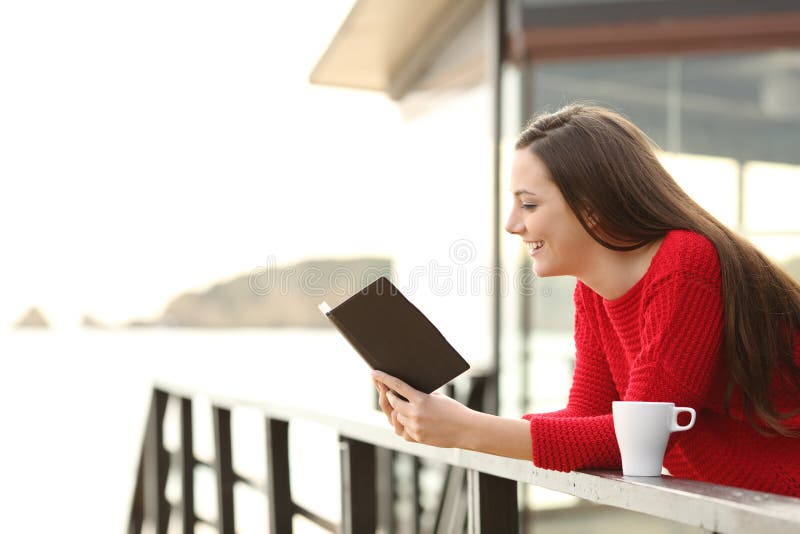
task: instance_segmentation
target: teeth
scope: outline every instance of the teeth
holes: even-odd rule
[[[544,241],[533,241],[535,242],[530,242],[527,244],[529,249],[531,250],[535,250],[540,248],[544,245]]]

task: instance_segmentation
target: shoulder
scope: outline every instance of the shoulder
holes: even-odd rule
[[[715,308],[722,304],[722,278],[719,258],[714,244],[707,238],[697,233],[683,230],[674,230],[669,232],[662,243],[660,250],[654,258],[642,291],[642,307],[647,308],[655,304],[688,314],[687,306],[697,306],[700,301],[713,303]]]
[[[691,279],[697,278],[707,281],[712,281],[720,278],[720,265],[718,253],[713,243],[706,237],[696,232],[684,230],[673,230],[668,233],[655,257],[651,266],[655,279],[676,276],[680,278],[687,277]]]
[[[573,299],[576,311],[577,314],[585,313],[594,308],[596,303],[600,301],[601,297],[588,286],[578,279],[575,288],[573,295]]]

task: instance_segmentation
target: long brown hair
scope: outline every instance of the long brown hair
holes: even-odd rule
[[[543,161],[566,201],[588,234],[605,247],[618,251],[634,250],[665,236],[668,231],[675,229],[689,230],[703,235],[713,243],[720,260],[724,319],[721,352],[728,376],[723,406],[729,414],[731,395],[738,388],[742,396],[747,420],[758,432],[797,436],[781,422],[799,412],[782,413],[777,410],[769,393],[776,382],[797,392],[800,399],[800,368],[794,358],[794,336],[800,329],[800,284],[746,240],[727,228],[686,194],[659,162],[654,151],[655,145],[639,128],[617,113],[597,106],[573,104],[552,113],[535,116],[518,138],[516,149],[528,149]]]

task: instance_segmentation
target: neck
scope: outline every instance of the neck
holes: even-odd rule
[[[588,258],[586,271],[577,276],[582,282],[606,300],[613,300],[622,296],[634,286],[646,273],[663,239],[660,239],[635,250],[622,252],[608,249],[598,244]]]

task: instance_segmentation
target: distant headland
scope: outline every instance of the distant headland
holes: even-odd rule
[[[167,304],[163,313],[154,320],[132,320],[125,326],[132,327],[192,327],[215,328],[248,327],[330,327],[329,323],[316,307],[323,299],[334,306],[380,276],[391,276],[392,264],[390,258],[364,257],[343,260],[335,259],[309,260],[283,266],[270,266],[217,283],[206,290],[179,294]]]
[[[50,327],[49,323],[42,312],[37,307],[33,306],[28,309],[13,325],[16,330],[22,328],[26,329],[30,328],[41,329],[46,329]]]

